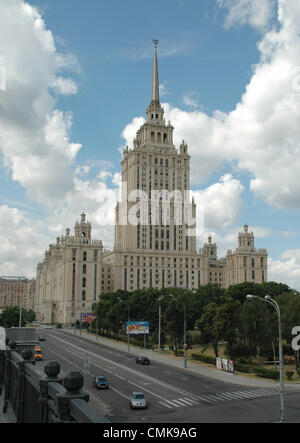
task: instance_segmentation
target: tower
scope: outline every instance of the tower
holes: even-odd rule
[[[189,203],[190,169],[190,158],[187,144],[183,140],[178,152],[173,142],[173,127],[170,122],[166,123],[164,116],[164,110],[160,103],[157,52],[158,40],[153,40],[154,46],[154,54],[151,101],[146,110],[146,121],[137,132],[134,140],[132,149],[126,148],[123,153],[123,159],[121,163],[123,188],[121,201],[117,204],[116,213],[115,250],[147,251],[164,251],[171,252],[182,251],[192,253],[196,253],[196,240],[193,230],[195,226],[196,206],[194,202]]]
[[[267,281],[267,253],[266,249],[259,249],[255,248],[255,238],[253,232],[249,232],[249,228],[246,223],[243,228],[243,231],[238,234],[238,247],[233,251],[229,250],[227,253],[227,286],[246,282],[261,283]]]

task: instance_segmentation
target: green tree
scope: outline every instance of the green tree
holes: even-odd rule
[[[237,342],[238,336],[238,330],[240,323],[240,317],[241,303],[236,300],[228,299],[221,305],[217,307],[215,320],[213,328],[215,330],[212,332],[222,340],[227,342],[226,352],[230,359],[234,359],[233,350],[233,345]]]
[[[205,350],[212,344],[215,354],[216,358],[218,358],[218,346],[219,334],[217,328],[215,328],[215,322],[217,311],[219,306],[215,303],[210,303],[204,307],[203,313],[200,319],[196,321],[196,326],[199,330],[200,335],[199,336],[199,344],[203,346]]]
[[[7,307],[0,316],[0,326],[7,328],[16,327],[20,326],[19,325],[20,313],[20,308],[18,307]],[[23,327],[25,326],[27,321],[26,318],[28,317],[28,313],[29,312],[24,309],[22,309],[22,322],[21,326]]]

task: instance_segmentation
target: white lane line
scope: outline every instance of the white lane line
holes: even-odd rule
[[[119,367],[128,371],[134,373],[134,374],[147,379],[163,386],[180,394],[187,395],[196,399],[197,400],[203,400],[203,397],[197,396],[190,393],[184,390],[179,388],[175,388],[175,387],[159,380],[152,377],[144,374],[118,363],[114,362],[104,357],[98,355],[93,352],[87,350],[86,349],[85,354],[90,354],[94,357],[99,358],[105,361],[110,364],[113,363],[115,364],[115,366]],[[83,350],[78,346],[68,341],[52,335],[53,338],[71,346],[81,351]],[[93,363],[96,365],[98,364]],[[103,370],[105,370],[104,367]],[[156,395],[158,394],[153,394]]]
[[[115,373],[113,373],[113,375],[119,378],[124,381],[126,381],[126,379],[122,377]],[[94,363],[93,362],[93,364],[94,364]]]
[[[254,392],[255,394],[255,392],[259,393],[264,396],[269,396],[278,394],[279,393],[275,391],[259,390],[253,390],[249,392]]]
[[[171,405],[167,404],[162,401],[159,401],[158,404],[163,405],[161,406],[166,407],[170,409],[174,409],[173,408]]]
[[[218,399],[222,401],[226,400],[225,399],[221,394],[214,394],[209,397],[212,397]]]
[[[111,386],[110,385],[110,389],[111,389],[116,392],[120,395],[124,397],[128,400],[129,400],[129,397],[121,392],[115,388]]]
[[[182,405],[177,404],[172,400],[173,401],[166,399],[163,401],[165,402],[172,405],[174,408],[174,406],[178,408],[182,406]]]
[[[205,397],[211,401],[216,402],[220,401],[220,399],[214,395],[209,395]]]
[[[199,403],[199,401],[196,401],[186,397],[185,398],[181,398],[180,400],[185,402],[189,404],[190,405],[194,405]]]
[[[230,400],[241,398],[241,397],[235,394],[229,393],[222,393],[221,395],[228,398],[228,400],[232,399]]]
[[[246,398],[250,398],[254,396],[252,394],[252,396],[247,393],[244,391],[239,391],[235,392],[235,394],[240,395],[240,396]]]
[[[194,402],[192,403],[182,398],[180,398],[176,400],[178,402],[182,404],[184,405],[182,406],[194,406],[200,403],[198,402]]]

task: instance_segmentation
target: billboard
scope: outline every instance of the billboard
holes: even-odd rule
[[[95,318],[95,314],[91,313],[81,313],[81,321],[84,322],[91,323]]]
[[[131,334],[136,335],[141,334],[146,335],[144,334],[149,334],[149,322],[147,321],[127,321],[126,324],[126,334]]]
[[[234,362],[231,360],[229,360],[221,358],[217,358],[216,361],[216,366],[217,370],[225,371],[227,372],[234,373]]]

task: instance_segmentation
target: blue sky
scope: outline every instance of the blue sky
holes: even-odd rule
[[[192,158],[192,190],[202,190],[206,197],[205,235],[212,233],[222,256],[228,249],[237,247],[237,235],[246,221],[256,235],[256,247],[267,247],[269,255],[269,278],[300,287],[300,233],[299,224],[300,190],[297,172],[300,165],[300,131],[297,126],[300,114],[299,47],[300,6],[280,0],[154,0],[150,2],[135,0],[120,1],[83,0],[0,0],[3,13],[0,19],[0,64],[7,70],[7,91],[0,91],[0,150],[1,154],[0,183],[0,218],[3,229],[2,239],[3,249],[0,259],[0,274],[34,274],[37,262],[42,260],[44,249],[68,226],[72,227],[82,211],[86,211],[94,226],[94,236],[103,239],[107,247],[113,243],[113,196],[117,196],[122,146],[131,142],[150,101],[153,57],[152,38],[159,38],[159,73],[161,89],[161,102],[165,104],[166,115],[175,127],[175,142],[186,139]]]

